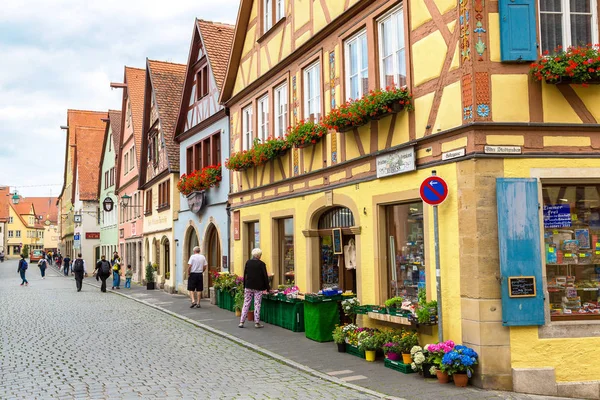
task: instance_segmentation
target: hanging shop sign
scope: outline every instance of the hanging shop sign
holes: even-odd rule
[[[187,200],[189,208],[192,212],[192,213],[196,214],[200,212],[202,208],[206,203],[206,196],[205,191],[194,191],[187,196]]]
[[[376,158],[377,172],[377,177],[380,178],[412,171],[416,170],[415,161],[415,156],[414,147],[403,149],[390,153],[385,154]]]
[[[109,212],[110,212],[113,210],[114,206],[114,202],[111,197],[106,197],[103,201],[103,207],[104,211]]]
[[[87,239],[100,239],[100,233],[98,232],[86,232],[85,237]]]
[[[543,208],[544,228],[563,228],[572,226],[572,219],[570,205],[568,204],[559,204],[557,205],[544,205]]]
[[[75,214],[74,217],[74,223],[81,223],[82,221],[82,215],[80,214]]]
[[[445,181],[440,177],[436,176],[432,176],[425,179],[422,183],[420,189],[420,195],[422,200],[426,203],[430,205],[435,206],[440,204],[447,198],[448,192],[448,187]]]

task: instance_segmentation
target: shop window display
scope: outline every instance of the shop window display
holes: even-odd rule
[[[543,197],[544,243],[547,283],[549,296],[551,320],[561,321],[570,320],[600,319],[600,310],[599,306],[600,293],[600,185],[543,185]]]
[[[282,274],[281,281],[284,284],[292,284],[295,282],[294,261],[294,245],[293,218],[289,218],[285,219],[279,220],[280,246],[280,270]]]
[[[389,283],[388,288],[388,294],[389,298],[400,296],[411,299],[416,305],[418,301],[418,288],[425,288],[426,277],[425,270],[424,236],[423,217],[423,202],[418,202],[386,206],[387,236],[387,242],[389,259],[388,270]]]

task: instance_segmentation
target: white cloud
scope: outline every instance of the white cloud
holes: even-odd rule
[[[144,68],[146,58],[184,63],[187,59],[194,18],[235,23],[240,0],[181,0],[169,2],[158,2],[143,0],[106,0],[99,2],[68,0],[26,0],[3,3],[0,21],[0,184],[16,185],[21,193],[28,196],[58,195],[62,185],[64,169],[65,133],[58,128],[66,123],[67,108],[104,111],[121,107],[121,90],[110,90],[109,83],[122,81],[124,65]]]

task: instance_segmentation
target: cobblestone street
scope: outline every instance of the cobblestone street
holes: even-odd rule
[[[75,292],[75,281],[58,276],[53,268],[49,269],[45,280],[41,279],[39,270],[34,264],[27,271],[30,287],[20,287],[16,260],[0,264],[0,384],[0,399],[30,398],[112,398],[284,399],[369,399],[373,397],[303,373],[166,314],[111,293],[101,293],[98,289],[85,285],[80,293]]]

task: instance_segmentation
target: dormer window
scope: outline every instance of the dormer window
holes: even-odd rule
[[[206,64],[197,72],[196,77],[196,100],[199,100],[204,97],[208,95],[209,90],[208,79],[208,65]]]

